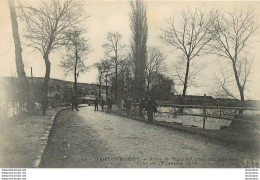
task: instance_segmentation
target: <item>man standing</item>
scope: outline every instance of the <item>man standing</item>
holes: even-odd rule
[[[139,106],[139,116],[143,117],[143,110],[145,107],[145,102],[143,98],[141,98]]]
[[[154,99],[150,97],[147,103],[147,110],[148,122],[152,124],[154,119],[153,115],[154,115],[155,112],[157,112],[157,105]]]
[[[73,95],[71,99],[72,107],[72,112],[74,110],[74,106],[76,110],[79,111],[77,105],[77,96],[75,95]]]
[[[128,117],[130,112],[132,101],[131,103],[131,99],[128,97],[127,96],[126,105],[126,109],[127,115]]]
[[[100,106],[101,104],[102,112],[103,112],[105,102],[103,98],[104,97],[101,97]]]
[[[107,113],[111,113],[112,107],[112,101],[109,97],[107,100],[107,102],[108,108]]]
[[[98,98],[97,96],[94,103],[95,105],[95,111],[98,111],[98,101],[99,103]]]

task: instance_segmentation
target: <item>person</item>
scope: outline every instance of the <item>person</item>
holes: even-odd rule
[[[143,98],[141,98],[139,106],[139,116],[143,116],[143,110],[145,107],[145,102]]]
[[[157,105],[155,100],[151,97],[148,99],[147,106],[147,111],[148,121],[149,123],[153,123],[154,117],[154,113],[157,112]]]
[[[94,102],[95,106],[95,111],[98,111],[98,98],[97,96]]]
[[[72,107],[72,112],[74,110],[74,106],[76,110],[79,111],[78,108],[77,103],[77,99],[76,95],[73,95],[71,99]]]
[[[127,115],[128,117],[130,112],[132,101],[131,103],[131,99],[128,97],[126,101],[126,109]]]
[[[103,97],[102,96],[100,103],[102,110],[103,113],[104,107],[105,102]]]
[[[123,98],[121,101],[121,111],[122,113],[125,107],[125,100]]]
[[[107,100],[107,102],[108,108],[107,113],[111,113],[112,107],[112,101],[109,97]]]

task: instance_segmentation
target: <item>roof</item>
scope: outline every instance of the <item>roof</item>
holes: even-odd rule
[[[203,101],[204,100],[204,96],[200,96],[190,95],[185,95],[183,99],[184,100],[189,100],[196,101],[194,100],[199,101]],[[177,100],[181,100],[179,99],[183,96],[179,95],[174,95],[174,97],[173,98]],[[206,96],[206,100],[213,100],[215,99],[211,96]]]

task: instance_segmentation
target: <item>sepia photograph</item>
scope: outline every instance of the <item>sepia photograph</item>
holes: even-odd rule
[[[144,0],[0,0],[0,168],[154,168],[158,169],[197,168],[249,168],[258,169],[260,165],[260,14],[260,1],[198,1]],[[23,176],[23,171],[18,171],[19,177]]]

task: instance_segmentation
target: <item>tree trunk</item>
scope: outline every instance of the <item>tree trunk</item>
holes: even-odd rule
[[[44,54],[43,58],[44,58],[46,70],[45,75],[44,81],[42,87],[42,110],[43,114],[46,114],[46,112],[48,108],[48,84],[50,77],[50,66],[51,66],[48,55],[50,54]]]
[[[24,99],[27,103],[27,107],[29,111],[33,111],[34,109],[34,105],[32,93],[33,93],[30,87],[30,85],[25,73],[24,68],[24,66],[22,58],[22,51],[20,39],[18,29],[18,25],[16,12],[13,0],[7,0],[9,7],[10,11],[10,15],[12,26],[13,36],[15,48],[15,58],[16,68],[17,74],[20,80],[19,81],[19,87],[21,88],[22,92],[21,96],[25,98]]]
[[[108,97],[108,91],[107,78],[107,72],[106,75],[106,81],[105,79],[106,87],[106,100]]]
[[[114,90],[114,80],[112,80],[112,84],[111,88],[110,93],[111,98],[114,99],[113,95],[115,94],[113,94]]]
[[[118,94],[118,86],[117,88],[118,81],[117,83],[118,79],[118,66],[116,63],[115,70],[115,81],[114,94],[115,100],[117,100]]]
[[[244,105],[244,91],[242,87],[240,88],[239,89],[239,90],[241,98],[241,104]],[[240,109],[239,112],[240,115],[242,115],[244,110],[242,109]]]
[[[135,69],[136,67],[135,76],[135,92],[136,100],[140,100],[142,96],[143,97],[144,97],[145,91],[145,60],[143,55],[142,57],[142,54],[143,52],[139,50],[137,53],[139,54],[137,55],[136,56],[136,60]]]
[[[78,96],[77,81],[78,76],[77,78],[78,75],[77,72],[78,56],[77,47],[76,49],[75,54],[76,62],[75,60],[74,74],[74,90],[76,98],[75,97],[76,101],[76,105],[77,104]]]
[[[184,83],[183,92],[181,98],[181,105],[183,105],[183,101],[185,96],[186,96],[187,87],[188,81],[189,70],[190,62],[189,58],[187,58],[186,70]],[[183,113],[183,108],[180,108],[180,112]]]
[[[101,87],[102,83],[101,78],[101,74],[99,77],[99,89],[98,96],[100,100],[101,98]]]
[[[240,98],[243,105],[244,102],[244,89],[241,85],[239,79],[238,73],[236,68],[236,64],[233,60],[233,69],[237,85],[240,95]],[[239,110],[239,114],[243,114],[243,110]]]
[[[122,71],[122,82],[121,91],[121,95],[123,98],[124,90],[124,71]]]
[[[186,94],[188,79],[189,71],[190,61],[191,60],[187,59],[187,63],[186,68],[185,78],[183,92],[182,96],[184,97]]]
[[[147,81],[147,92],[149,95],[150,85],[150,78],[148,76]]]
[[[10,15],[12,23],[13,36],[15,47],[15,56],[16,68],[18,77],[26,77],[26,75],[24,69],[24,65],[22,59],[22,51],[20,39],[18,29],[18,24],[17,20],[16,11],[15,9],[13,0],[8,0],[9,7],[10,11]]]

